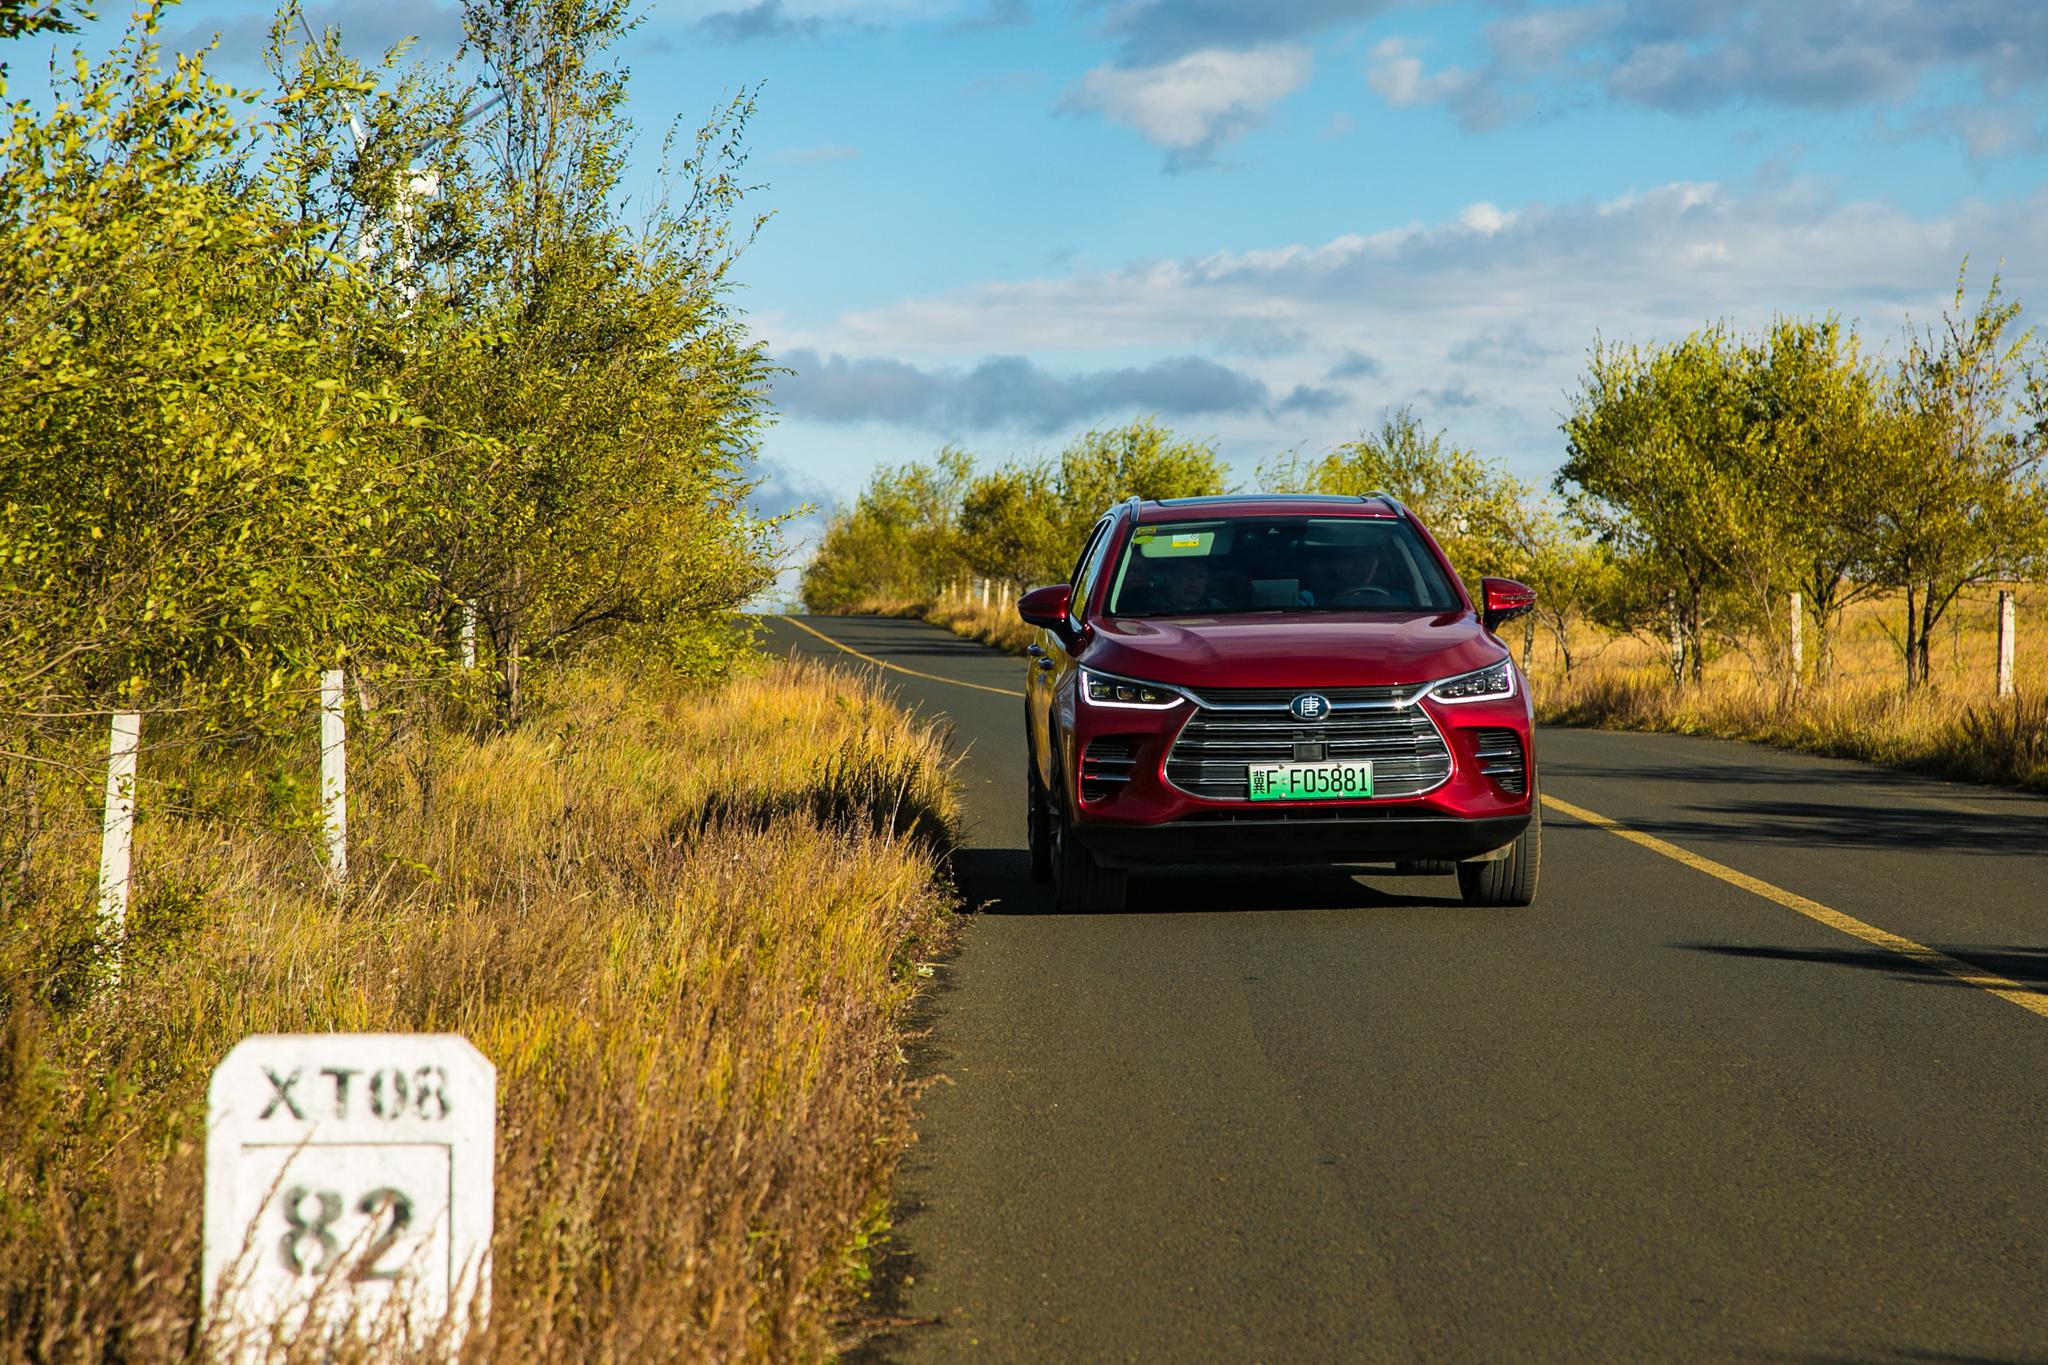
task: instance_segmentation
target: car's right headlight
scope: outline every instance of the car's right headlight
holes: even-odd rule
[[[1512,697],[1515,693],[1514,672],[1508,659],[1504,658],[1497,663],[1473,672],[1443,680],[1431,686],[1426,695],[1433,701],[1450,704]]]
[[[1184,698],[1177,690],[1165,686],[1102,674],[1084,668],[1081,672],[1083,694],[1090,703],[1099,705],[1162,708],[1178,705]]]

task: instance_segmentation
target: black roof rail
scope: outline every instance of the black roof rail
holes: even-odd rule
[[[1376,489],[1360,496],[1361,501],[1379,500],[1385,503],[1399,519],[1410,520],[1411,516],[1404,504],[1383,489]]]

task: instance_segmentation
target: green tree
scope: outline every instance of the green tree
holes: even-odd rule
[[[1059,455],[1056,482],[1062,513],[1062,551],[1069,559],[1078,552],[1094,521],[1114,503],[1133,497],[1147,500],[1215,495],[1227,490],[1227,470],[1211,444],[1177,436],[1152,418],[1141,418],[1119,427],[1090,431],[1069,444]]]
[[[418,417],[360,358],[380,341],[354,279],[325,256],[320,231],[280,212],[255,142],[265,129],[242,115],[246,100],[187,58],[165,72],[156,38],[162,10],[146,6],[109,59],[80,68],[47,116],[13,105],[0,152],[0,329],[9,363],[0,390],[0,645],[0,705],[14,712],[46,710],[56,697],[98,708],[147,692],[154,705],[209,705],[256,720],[297,709],[312,672],[353,655],[394,665],[411,655],[415,567],[393,553],[386,531],[410,504],[404,457]]]
[[[800,595],[809,610],[843,612],[879,600],[930,600],[953,577],[965,569],[959,529],[962,502],[972,478],[973,460],[966,452],[949,446],[931,462],[879,467],[852,508],[833,515],[815,554],[800,578]]]
[[[1554,482],[1571,518],[1628,567],[1622,593],[1609,601],[1605,624],[1650,635],[1675,618],[1685,648],[1675,672],[1697,683],[1702,675],[1710,634],[1746,619],[1737,564],[1768,565],[1770,552],[1752,537],[1750,485],[1762,432],[1746,418],[1744,383],[1736,346],[1725,331],[1710,328],[1669,347],[1652,349],[1596,343],[1583,384],[1564,423],[1568,455]]]
[[[1403,406],[1385,415],[1374,429],[1310,462],[1287,456],[1260,468],[1262,483],[1273,490],[1356,496],[1383,491],[1415,510],[1441,542],[1461,572],[1475,579],[1487,575],[1512,576],[1522,571],[1526,504],[1531,491],[1499,466],[1449,442],[1445,432],[1428,433],[1411,408]]]
[[[1968,307],[1964,282],[1959,278],[1952,309],[1934,329],[1912,335],[1898,370],[1891,408],[1899,437],[1871,490],[1876,516],[1868,560],[1874,580],[1905,593],[1905,626],[1900,639],[1909,689],[1929,683],[1932,634],[1961,591],[1972,584],[2037,568],[2048,541],[2048,483],[2043,476],[2048,399],[2039,370],[2029,363],[2034,333],[2016,328],[2021,306],[2003,296],[1997,278],[1973,313]]]
[[[1829,677],[1836,626],[1845,607],[1881,590],[1882,583],[1866,571],[1883,481],[1893,476],[1894,425],[1885,414],[1885,378],[1862,359],[1858,337],[1831,318],[1817,321],[1780,318],[1740,351],[1746,389],[1744,419],[1761,437],[1743,447],[1756,461],[1746,472],[1749,525],[1737,563],[1747,568],[1763,631],[1783,667],[1789,669],[1789,613],[1783,592],[1801,591],[1815,639],[1814,666],[1818,679]]]
[[[744,136],[753,101],[742,92],[689,140],[669,139],[661,195],[638,225],[621,219],[619,178],[632,132],[622,113],[626,75],[607,61],[636,22],[618,0],[472,0],[464,11],[477,79],[363,70],[348,63],[330,37],[298,59],[311,65],[290,108],[303,201],[381,247],[369,275],[405,340],[380,357],[396,387],[431,420],[419,439],[418,469],[434,491],[433,516],[412,523],[407,555],[432,574],[422,613],[447,636],[459,603],[474,604],[491,647],[502,717],[515,725],[523,712],[527,663],[604,643],[656,651],[679,667],[720,668],[743,641],[732,613],[773,576],[773,527],[748,514],[749,467],[767,411],[767,358],[731,307],[729,272],[761,221],[744,216]],[[366,115],[362,146],[347,131],[351,114]],[[483,104],[490,112],[465,125],[461,111]]]
[[[976,573],[1021,584],[1050,582],[1064,576],[1075,549],[1067,538],[1068,519],[1058,496],[1056,475],[1046,462],[1013,464],[974,478],[964,494],[959,519],[960,552],[965,564]]]

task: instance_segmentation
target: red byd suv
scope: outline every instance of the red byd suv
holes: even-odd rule
[[[1394,863],[1455,874],[1467,903],[1526,906],[1537,888],[1540,832],[1531,706],[1524,677],[1494,631],[1533,606],[1534,594],[1518,582],[1486,578],[1476,607],[1431,534],[1393,497],[1236,496],[1121,503],[1094,526],[1069,584],[1040,588],[1019,600],[1022,619],[1042,630],[1027,681],[1029,835],[1034,878],[1055,883],[1061,910],[1120,910],[1129,868],[1149,865]]]

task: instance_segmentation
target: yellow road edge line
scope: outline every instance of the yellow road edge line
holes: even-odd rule
[[[1542,796],[1543,805],[1800,914],[1826,926],[1988,992],[2047,1019],[2048,997],[2015,981],[1981,969],[1939,951],[1732,868],[1587,809],[1546,794]]]
[[[950,678],[907,668],[879,659],[853,648],[790,616],[780,614],[779,619],[855,657],[880,668],[913,677],[1021,699],[1025,696],[1024,692]]]

